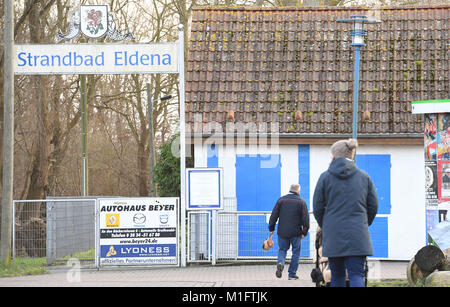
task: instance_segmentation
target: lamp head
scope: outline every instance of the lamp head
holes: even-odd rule
[[[367,34],[367,32],[364,28],[364,24],[367,23],[378,23],[382,22],[380,20],[372,19],[368,19],[366,15],[352,15],[351,14],[350,19],[338,19],[337,22],[353,23],[353,29],[349,32],[352,37],[352,46],[364,46],[364,38]]]

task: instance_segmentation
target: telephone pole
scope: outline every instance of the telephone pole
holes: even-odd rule
[[[13,61],[14,39],[14,27],[13,23],[14,9],[14,1],[4,1],[4,13],[5,17],[4,26],[4,113],[4,133],[3,138],[4,146],[2,187],[1,218],[0,262],[4,264],[9,264],[11,260],[12,226],[13,180],[14,128],[14,78]]]

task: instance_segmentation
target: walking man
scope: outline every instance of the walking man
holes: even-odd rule
[[[346,283],[346,271],[349,278],[350,287],[364,287],[364,273],[366,257],[373,254],[372,245],[368,228],[375,218],[378,207],[378,199],[374,185],[369,175],[365,172],[357,168],[353,160],[355,153],[355,149],[358,145],[355,139],[337,141],[331,146],[332,161],[327,171],[321,174],[316,186],[313,198],[313,212],[318,224],[322,230],[322,256],[328,257],[331,274],[331,287],[344,287]]]
[[[288,280],[294,280],[298,279],[297,272],[301,246],[301,239],[305,237],[309,230],[309,216],[307,207],[305,201],[299,196],[300,190],[300,184],[292,184],[290,188],[290,193],[280,198],[273,209],[269,222],[269,232],[273,233],[278,220],[278,226],[277,230],[279,250],[278,254],[276,276],[281,279],[287,252],[291,245],[292,247],[292,256],[288,271]]]

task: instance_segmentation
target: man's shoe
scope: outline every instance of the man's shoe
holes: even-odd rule
[[[299,278],[297,275],[296,276],[290,277],[288,277],[288,280],[298,280]]]
[[[284,268],[284,265],[280,263],[277,264],[276,276],[277,278],[281,278],[282,276],[282,272]]]

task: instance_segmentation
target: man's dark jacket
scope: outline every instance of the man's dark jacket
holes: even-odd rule
[[[269,222],[269,231],[271,232],[275,230],[275,225],[279,219],[277,233],[280,237],[288,238],[297,237],[302,235],[306,236],[309,229],[309,213],[305,201],[297,194],[292,192],[280,198],[273,209]]]
[[[322,230],[322,243],[323,247],[322,254],[326,257],[365,256],[373,255],[373,250],[368,228],[375,218],[378,208],[378,200],[375,188],[371,179],[367,173],[357,168],[354,162],[345,158],[337,158],[332,161],[327,171],[321,174],[316,186],[313,198],[313,211],[315,218]]]

